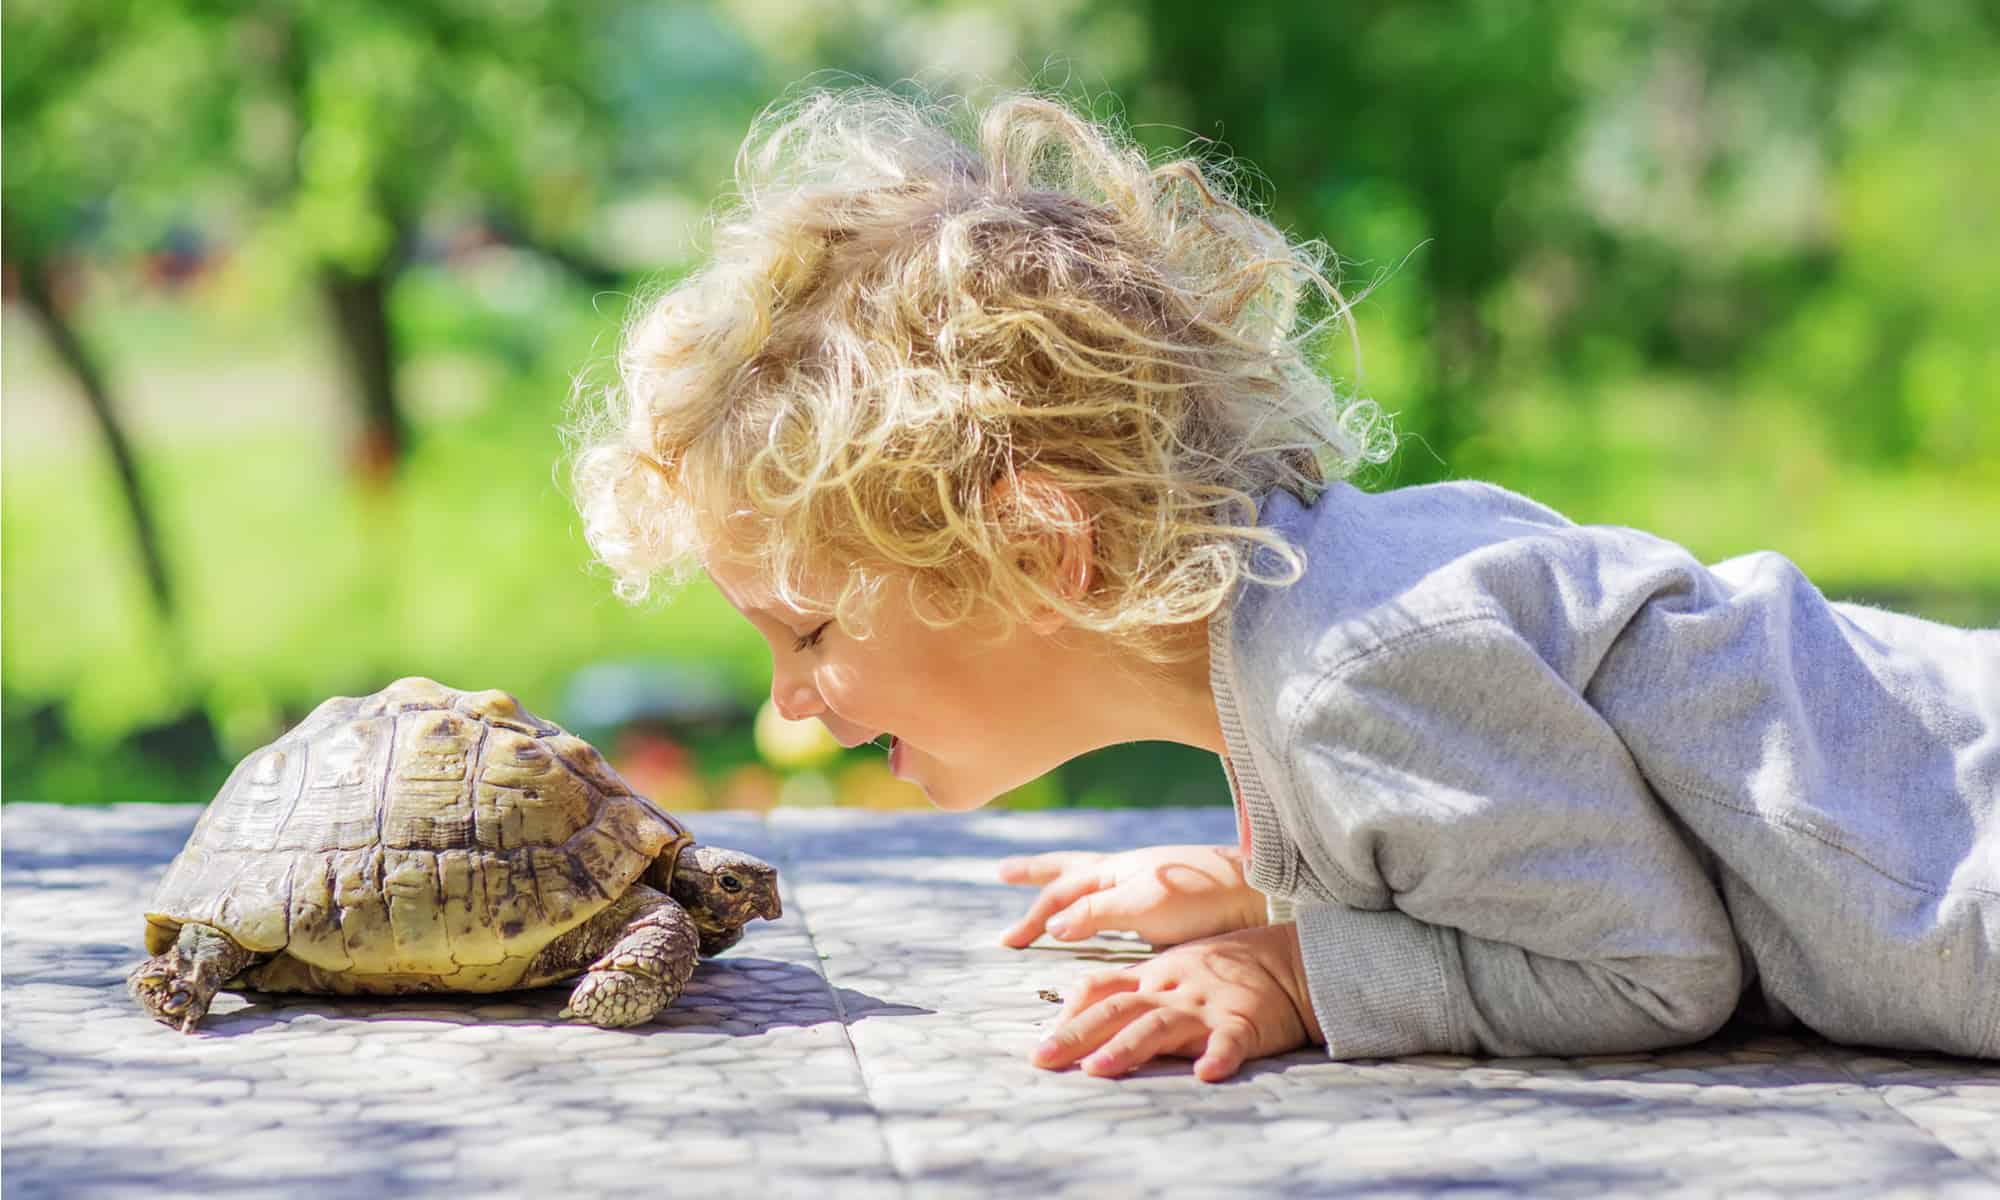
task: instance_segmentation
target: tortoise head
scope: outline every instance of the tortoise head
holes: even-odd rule
[[[707,943],[716,935],[740,934],[741,927],[754,917],[777,919],[782,913],[775,868],[759,858],[739,851],[697,844],[682,849],[673,867],[669,893],[692,917]]]

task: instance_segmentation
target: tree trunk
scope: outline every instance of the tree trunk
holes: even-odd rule
[[[333,314],[346,360],[360,397],[364,429],[352,460],[355,469],[369,484],[384,485],[392,478],[408,447],[409,425],[400,405],[396,382],[397,352],[387,310],[387,295],[394,278],[391,267],[385,266],[358,276],[334,267],[321,268],[320,288]]]
[[[47,259],[16,260],[16,275],[23,300],[45,328],[58,357],[79,386],[114,464],[151,596],[162,617],[171,622],[175,611],[174,596],[154,520],[140,480],[134,449],[111,400],[102,370],[57,303]]]

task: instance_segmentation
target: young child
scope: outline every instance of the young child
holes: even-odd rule
[[[1579,525],[1497,487],[1461,482],[1369,495],[1340,480],[1387,448],[1373,407],[1339,397],[1312,365],[1312,345],[1346,314],[1317,243],[1297,244],[1225,196],[1212,164],[1148,161],[1112,132],[1045,98],[1016,94],[989,105],[962,139],[944,106],[863,89],[812,93],[759,119],[736,162],[740,201],[717,223],[711,260],[639,310],[626,333],[616,382],[580,406],[573,480],[588,539],[629,597],[703,572],[772,645],[774,704],[791,719],[818,718],[847,746],[888,736],[891,768],[947,810],[972,809],[1086,751],[1127,740],[1172,739],[1220,754],[1240,819],[1241,844],[1014,860],[1002,877],[1043,888],[1007,942],[1125,927],[1170,948],[1141,966],[1091,977],[1031,1061],[1116,1075],[1161,1055],[1190,1056],[1202,1080],[1225,1079],[1246,1060],[1321,1042],[1339,1059],[1428,1052],[1582,1054],[1661,1048],[1704,1038],[1737,1012],[1848,1041],[2000,1057],[2000,637],[1825,600],[1785,558],[1761,553],[1706,567],[1675,545],[1628,529]]]

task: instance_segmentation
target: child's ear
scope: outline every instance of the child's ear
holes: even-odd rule
[[[1088,512],[1076,497],[1040,471],[1024,471],[997,481],[991,495],[993,509],[1004,521],[1015,520],[1037,531],[1029,539],[1044,544],[1053,563],[1053,586],[1070,600],[1079,600],[1087,593],[1094,576],[1094,541]],[[1064,618],[1052,612],[1037,617],[1033,625],[1039,632],[1051,633],[1065,624]],[[1023,565],[1033,570],[1035,560],[1023,559]]]

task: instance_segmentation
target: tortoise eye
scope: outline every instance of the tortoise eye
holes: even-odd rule
[[[725,873],[719,876],[719,882],[724,891],[733,893],[741,891],[743,886],[740,880],[734,875]]]

